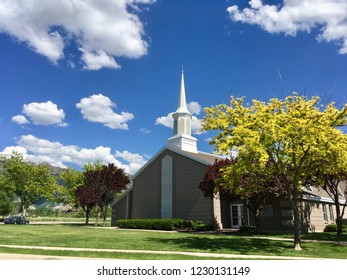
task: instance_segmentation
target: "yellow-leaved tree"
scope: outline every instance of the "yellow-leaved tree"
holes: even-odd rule
[[[205,115],[203,123],[203,130],[216,130],[217,134],[211,142],[219,153],[230,155],[232,151],[237,151],[237,159],[244,168],[237,169],[246,173],[254,168],[254,163],[264,166],[269,160],[273,164],[277,174],[285,187],[292,208],[294,221],[294,246],[295,250],[301,250],[301,229],[300,200],[302,192],[303,182],[306,178],[312,175],[312,164],[322,160],[327,155],[335,151],[337,156],[347,146],[347,135],[337,127],[347,124],[347,104],[338,109],[333,102],[325,106],[320,103],[320,98],[316,96],[309,98],[294,94],[283,99],[272,98],[268,103],[253,99],[251,104],[245,104],[245,97],[237,98],[231,97],[230,105],[223,104],[211,107],[205,109]],[[229,176],[235,172],[224,171],[225,181],[232,180]]]

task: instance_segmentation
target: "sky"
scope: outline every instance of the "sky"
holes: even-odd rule
[[[25,159],[35,162],[47,162],[55,166],[81,169],[85,163],[98,160],[104,163],[113,162],[130,174],[134,173],[167,144],[167,139],[173,135],[171,113],[177,109],[182,67],[184,72],[186,94],[189,109],[193,115],[193,136],[198,139],[198,150],[212,153],[214,149],[209,143],[215,132],[201,132],[201,121],[204,115],[203,108],[229,102],[230,96],[246,96],[247,100],[258,99],[267,102],[271,97],[284,98],[294,92],[308,96],[319,95],[324,102],[334,101],[339,107],[347,101],[347,0],[251,0],[79,0],[0,0],[0,153],[7,156],[14,150],[22,153]]]

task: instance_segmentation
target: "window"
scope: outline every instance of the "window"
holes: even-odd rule
[[[326,205],[325,204],[322,206],[323,210],[323,214],[324,222],[327,223],[328,223],[328,219]]]
[[[335,221],[334,216],[333,209],[332,205],[329,205],[329,213],[330,223],[334,223]]]

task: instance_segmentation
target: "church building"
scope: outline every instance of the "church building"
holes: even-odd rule
[[[182,73],[178,107],[173,115],[174,123],[173,132],[173,136],[169,138],[166,146],[164,147],[155,155],[132,177],[132,181],[125,192],[113,203],[113,223],[119,219],[144,218],[179,218],[193,220],[199,220],[209,224],[221,223],[221,218],[220,203],[219,199],[208,199],[203,196],[198,186],[206,171],[208,166],[214,163],[216,159],[222,158],[216,155],[198,151],[197,144],[197,139],[191,135],[191,128],[192,116],[187,107],[183,70]]]
[[[183,70],[182,72],[178,108],[173,115],[174,123],[173,136],[168,139],[167,144],[155,155],[131,178],[131,182],[121,196],[116,199],[112,205],[112,226],[120,219],[145,218],[179,218],[189,220],[198,220],[218,228],[238,228],[242,225],[254,225],[254,217],[243,204],[236,201],[231,203],[221,199],[216,195],[213,199],[204,197],[198,186],[209,166],[222,157],[212,154],[198,151],[197,140],[191,134],[192,115],[187,108]],[[303,228],[309,231],[322,231],[327,223],[334,223],[334,205],[328,195],[320,190],[314,188],[303,193],[303,204],[305,209],[305,216]],[[262,230],[291,230],[293,226],[293,217],[289,201],[279,199],[272,204],[264,207],[261,216]]]

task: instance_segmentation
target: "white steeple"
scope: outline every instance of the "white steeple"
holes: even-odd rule
[[[186,101],[185,87],[184,80],[184,73],[182,68],[181,82],[180,91],[180,93],[178,107],[177,111],[176,112],[182,113],[186,113],[190,114],[190,113],[187,108]]]
[[[184,151],[192,152],[197,154],[197,139],[191,136],[191,125],[192,115],[189,111],[187,107],[185,90],[184,77],[183,68],[182,70],[181,83],[179,99],[178,107],[176,111],[173,115],[174,123],[174,135],[168,139],[168,146],[179,148]]]

